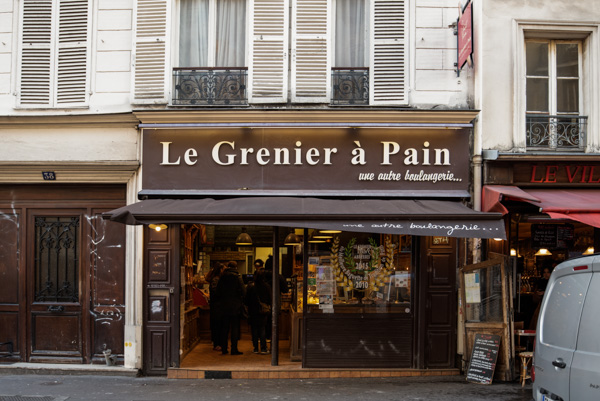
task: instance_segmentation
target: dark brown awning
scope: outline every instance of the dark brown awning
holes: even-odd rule
[[[425,236],[444,236],[474,238],[505,238],[504,224],[500,213],[487,213],[474,211],[458,202],[434,200],[382,200],[366,199],[348,200],[290,197],[246,197],[217,200],[211,198],[193,199],[149,199],[105,213],[103,217],[110,220],[131,225],[159,223],[191,223],[219,225],[249,225],[291,227],[321,229],[338,229],[343,231],[416,235]]]

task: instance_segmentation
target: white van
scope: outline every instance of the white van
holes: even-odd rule
[[[562,400],[567,401],[600,401],[600,255],[591,255],[566,261],[558,265],[553,272],[544,295],[538,321],[532,372],[533,390],[534,401]]]

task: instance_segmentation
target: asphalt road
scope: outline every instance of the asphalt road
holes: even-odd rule
[[[260,401],[272,400],[315,401],[327,400],[360,401],[390,400],[465,401],[531,401],[531,384],[526,385],[523,389],[518,383],[495,383],[488,385],[469,383],[461,376],[392,378],[273,380],[178,380],[162,378],[107,376],[36,375],[32,374],[0,376],[0,401],[88,401],[92,400],[113,401],[160,401],[227,400]]]

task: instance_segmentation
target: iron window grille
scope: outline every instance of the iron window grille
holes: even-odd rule
[[[584,150],[586,141],[587,116],[559,115],[527,115],[526,120],[526,145],[528,150],[576,151]]]
[[[340,68],[332,68],[332,96],[331,105],[369,105],[369,68]]]
[[[214,106],[247,105],[247,67],[223,68],[216,68],[174,68],[173,73],[173,83],[174,87],[172,104],[177,105],[200,106]]]
[[[35,302],[79,302],[79,276],[78,272],[80,239],[79,229],[80,221],[79,217],[35,217],[35,224]]]

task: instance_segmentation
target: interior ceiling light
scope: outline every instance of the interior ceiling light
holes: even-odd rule
[[[300,245],[302,242],[298,235],[296,235],[294,231],[291,231],[286,237],[284,241],[284,245]]]
[[[236,239],[235,244],[241,246],[245,246],[252,245],[252,240],[250,236],[246,231],[246,227],[242,227],[242,232],[238,235]]]
[[[535,254],[535,256],[551,256],[552,254],[549,250],[545,248],[540,248]]]

